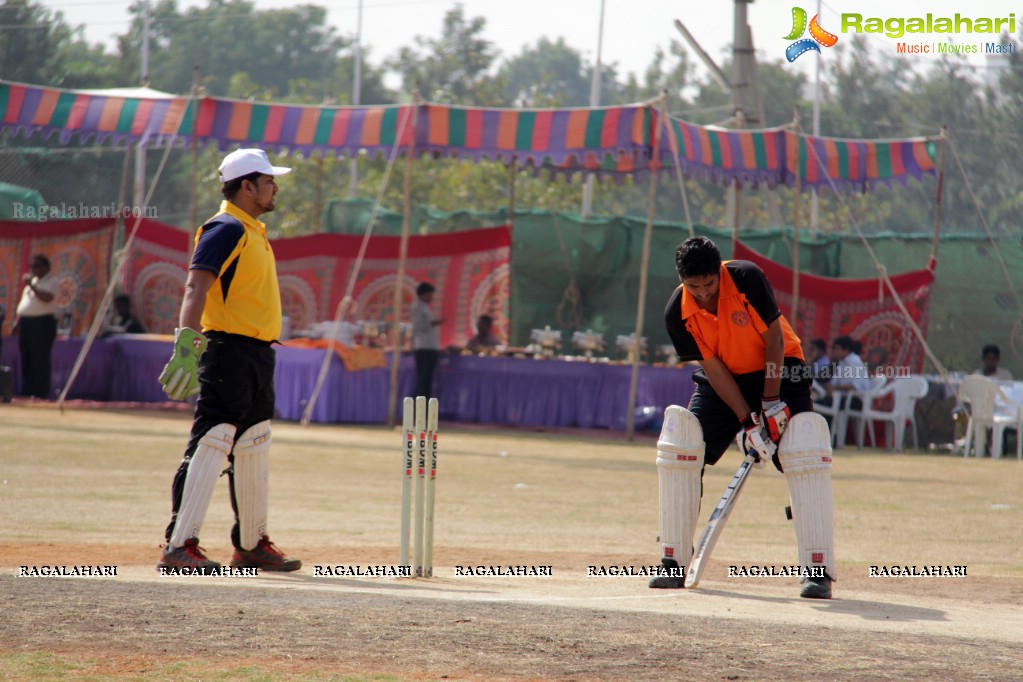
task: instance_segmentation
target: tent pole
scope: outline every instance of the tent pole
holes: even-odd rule
[[[127,200],[129,170],[131,166],[132,151],[133,147],[129,144],[125,148],[125,156],[122,171],[122,177],[118,204],[118,208],[111,248],[111,257],[107,275],[112,278],[117,269],[117,260],[124,257],[123,249],[127,236],[126,220],[124,216],[124,210]]]
[[[799,286],[800,282],[799,271],[799,245],[801,180],[802,170],[799,157],[801,128],[798,107],[794,113],[792,126],[795,139],[795,183],[793,227],[792,266],[793,273],[791,318],[790,322],[794,329],[798,332]]]
[[[508,277],[509,295],[507,303],[507,332],[506,345],[511,345],[513,326],[513,314],[511,289],[513,280],[512,276],[514,267],[513,255],[515,242],[514,237],[514,228],[516,204],[516,186],[518,171],[517,158],[512,158],[509,167],[509,198],[508,219],[509,233],[511,244],[509,250],[509,270]]]
[[[197,189],[198,179],[198,144],[197,123],[199,117],[197,107],[199,92],[200,66],[196,64],[193,68],[193,76],[191,110],[192,116],[191,147],[191,172],[190,195],[190,230],[194,230],[198,224],[198,193]]]
[[[626,422],[627,440],[631,442],[634,438],[635,414],[638,386],[639,370],[642,351],[642,336],[644,324],[645,301],[647,292],[650,250],[653,224],[656,206],[656,194],[660,164],[659,133],[662,125],[666,125],[667,117],[666,105],[667,95],[663,93],[658,104],[659,121],[655,129],[652,142],[653,153],[650,163],[650,180],[648,196],[648,212],[643,241],[639,289],[636,316],[635,341]]]
[[[321,150],[317,159],[316,174],[316,179],[314,191],[314,210],[313,223],[315,226],[315,233],[319,234],[323,232],[323,187],[324,165],[324,158],[325,152]]]
[[[415,151],[415,134],[420,98],[417,84],[413,94],[412,120],[413,130],[412,140],[406,152],[406,161],[404,173],[402,234],[400,239],[398,267],[394,290],[392,309],[393,326],[392,331],[393,350],[390,377],[390,386],[387,415],[387,426],[394,427],[396,420],[399,385],[399,369],[402,357],[402,345],[401,330],[403,297],[403,286],[405,277],[412,208],[411,203],[411,181]]]
[[[946,144],[948,133],[947,125],[942,127],[940,135],[940,144],[938,154],[938,176],[936,192],[936,198],[934,218],[934,231],[929,266],[933,269],[936,265],[936,261],[940,242],[941,224],[941,211],[944,179],[945,163]]]

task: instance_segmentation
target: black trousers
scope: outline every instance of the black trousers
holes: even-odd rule
[[[415,393],[413,397],[423,396],[429,399],[432,395],[433,377],[435,369],[439,359],[440,352],[436,350],[423,350],[419,349],[414,351],[415,362],[416,366],[416,376]]]
[[[689,409],[700,423],[706,445],[705,454],[705,465],[714,465],[722,456],[742,428],[740,420],[726,403],[718,396],[701,370],[693,377],[698,385],[691,399]],[[785,365],[795,370],[788,373],[796,379],[783,379],[780,388],[781,400],[787,404],[792,415],[812,410],[811,381],[798,367],[802,364],[793,359],[786,359]],[[761,371],[733,376],[751,410],[759,411],[763,392],[765,373]]]
[[[228,423],[237,426],[235,441],[249,428],[260,422],[272,419],[275,413],[275,395],[273,382],[275,363],[275,351],[268,343],[245,337],[215,332],[209,332],[207,349],[199,360],[200,393],[196,406],[190,438],[181,464],[175,475],[172,487],[172,519],[166,531],[166,537],[169,542],[181,503],[189,465],[201,438],[218,424]],[[235,548],[240,550],[238,513],[234,490],[233,466],[228,466],[227,471],[235,522],[231,535]],[[227,459],[233,465],[233,454]]]
[[[46,399],[50,398],[52,363],[52,349],[56,338],[57,320],[54,315],[19,318],[19,345],[22,373],[22,384],[21,395]]]

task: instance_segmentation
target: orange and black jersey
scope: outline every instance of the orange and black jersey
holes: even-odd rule
[[[724,261],[721,265],[717,315],[701,309],[695,299],[680,285],[674,292],[666,308],[665,317],[666,326],[680,360],[685,361],[699,361],[718,357],[732,374],[743,374],[765,370],[766,348],[762,335],[774,320],[781,318],[785,346],[784,357],[804,360],[800,340],[778,308],[771,286],[762,270],[749,260]]]

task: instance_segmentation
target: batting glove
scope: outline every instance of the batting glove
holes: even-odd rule
[[[756,457],[758,466],[762,468],[766,462],[772,459],[776,453],[776,445],[771,440],[757,412],[751,412],[742,422],[744,432],[742,438],[742,447],[744,454],[751,454]]]
[[[776,444],[780,443],[781,438],[787,426],[791,413],[789,408],[785,402],[780,400],[778,397],[762,399],[762,408],[763,420],[771,441]]]
[[[183,400],[199,393],[198,373],[198,361],[207,346],[207,340],[203,335],[187,327],[176,330],[175,345],[173,355],[162,371],[159,380],[165,393],[173,400]]]

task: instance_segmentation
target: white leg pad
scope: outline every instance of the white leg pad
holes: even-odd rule
[[[673,405],[666,408],[663,426],[658,443],[657,462],[659,481],[660,539],[662,550],[662,558],[676,561],[679,567],[687,570],[692,557],[694,532],[700,506],[702,469],[704,461],[705,449],[701,426],[694,415],[683,407]]]
[[[219,475],[233,444],[236,427],[226,423],[215,426],[202,437],[192,456],[187,471],[181,502],[176,516],[174,529],[169,542],[173,547],[182,547],[185,541],[193,537],[198,538]]]
[[[826,420],[820,414],[805,412],[791,418],[779,445],[778,454],[789,489],[792,514],[796,533],[799,563],[803,567],[823,566],[831,580],[836,579],[834,552],[831,437]]]
[[[242,548],[248,550],[254,549],[263,535],[267,535],[268,505],[268,469],[269,451],[272,439],[269,419],[251,427],[241,434],[234,448],[234,488],[239,520],[239,540]]]

